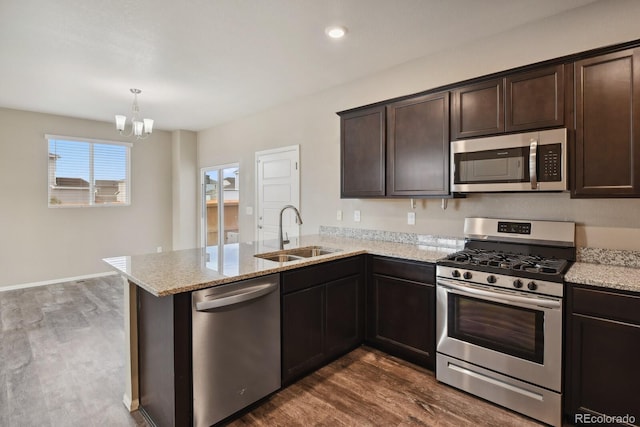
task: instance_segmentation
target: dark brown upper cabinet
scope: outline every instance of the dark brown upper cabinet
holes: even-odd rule
[[[495,79],[458,88],[453,91],[452,132],[453,139],[458,139],[495,134],[504,132],[504,117],[503,94],[504,83],[503,79]]]
[[[385,136],[386,122],[384,105],[344,113],[340,114],[341,118],[341,198],[360,198],[385,197]]]
[[[461,87],[453,91],[452,128],[453,139],[460,139],[552,127],[559,127],[565,124],[564,93],[564,66],[560,64],[512,74],[503,77]]]
[[[572,190],[572,197],[640,197],[640,142],[638,134],[640,130],[640,80],[639,59],[640,49],[630,49],[585,59],[575,62],[574,72],[576,105],[575,110],[576,120],[575,153],[572,164],[574,175]]]
[[[449,92],[426,95],[392,103],[387,106],[387,196],[449,196]]]
[[[505,132],[528,130],[547,127],[561,127],[564,123],[564,65],[558,65],[516,74],[505,77]]]

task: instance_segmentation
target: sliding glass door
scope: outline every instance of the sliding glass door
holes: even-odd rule
[[[233,164],[202,169],[202,193],[203,197],[202,204],[203,208],[202,219],[202,243],[203,247],[217,246],[222,247],[227,244],[237,243],[239,234],[239,201],[240,197],[239,164]]]

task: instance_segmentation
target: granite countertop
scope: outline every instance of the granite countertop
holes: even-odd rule
[[[616,289],[640,293],[640,251],[630,251],[594,248],[579,248],[577,254],[578,262],[574,263],[565,276],[566,282]]]
[[[286,245],[287,249],[310,246],[319,246],[338,250],[330,254],[299,260],[280,263],[255,257],[256,254],[274,252],[277,242],[270,242],[264,247],[255,242],[241,243],[225,245],[221,253],[218,247],[201,248],[151,254],[105,258],[105,262],[142,288],[157,296],[166,296],[279,272],[365,253],[418,261],[434,263],[447,255],[460,249],[463,241],[459,239],[366,230],[339,229],[334,227],[321,227],[320,234],[301,236],[296,244]],[[565,275],[565,282],[636,292],[640,293],[640,251],[632,251],[582,247],[577,249],[577,260]]]
[[[635,292],[640,292],[640,268],[590,263],[578,262],[573,264],[569,271],[565,276],[565,282],[596,286]]]
[[[311,258],[280,263],[255,257],[256,254],[274,252],[274,250],[260,247],[254,242],[225,245],[223,251],[219,252],[217,247],[200,248],[150,254],[105,258],[104,261],[137,285],[156,296],[166,296],[279,272],[365,253],[433,263],[458,249],[454,248],[374,240],[367,240],[325,235],[300,236],[297,245],[286,245],[287,249],[310,246],[319,246],[339,250],[332,253]]]

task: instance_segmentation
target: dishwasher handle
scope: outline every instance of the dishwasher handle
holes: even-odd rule
[[[196,303],[196,310],[203,312],[210,311],[215,309],[232,305],[256,299],[275,291],[280,284],[276,282],[252,286],[242,289],[242,292],[231,292],[228,294],[223,294],[213,299],[199,302]]]

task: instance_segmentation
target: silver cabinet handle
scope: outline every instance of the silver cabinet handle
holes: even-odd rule
[[[278,288],[279,283],[267,283],[259,285],[247,287],[242,293],[231,292],[227,295],[223,294],[213,299],[196,303],[196,311],[207,311],[255,299],[268,294],[274,291]]]
[[[538,186],[537,177],[537,141],[532,139],[530,145],[529,168],[531,188],[532,190],[536,190]]]
[[[438,279],[437,284],[445,288],[458,291],[460,294],[464,294],[472,296],[480,296],[490,298],[495,300],[499,300],[523,304],[536,307],[536,306],[541,307],[555,309],[561,308],[561,302],[556,300],[543,299],[534,297],[519,296],[489,291],[456,284],[446,279]]]

